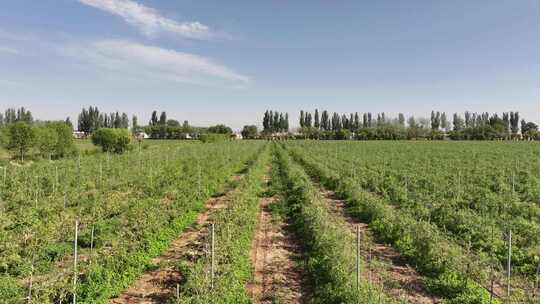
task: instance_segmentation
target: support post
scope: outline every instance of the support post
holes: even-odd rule
[[[356,228],[356,287],[358,292],[360,288],[360,258],[361,242],[361,238],[359,225],[357,225]]]
[[[211,225],[211,285],[212,289],[214,289],[215,269],[215,226],[213,222]]]
[[[511,277],[511,266],[512,246],[512,231],[510,228],[508,236],[508,251],[507,270],[507,294],[508,298],[510,298],[511,292],[511,281],[510,283]]]
[[[94,244],[94,231],[95,226],[93,225],[92,224],[91,233],[91,237],[90,248],[91,254],[90,252],[90,257],[93,258]]]
[[[29,286],[28,290],[28,294],[27,299],[28,299],[28,303],[31,303],[32,301],[32,295],[33,281],[34,263],[32,260],[31,270]]]
[[[74,247],[74,265],[73,284],[73,304],[76,304],[76,294],[77,276],[78,276],[77,271],[77,259],[78,239],[78,230],[79,222],[80,221],[76,220],[75,224],[75,228]]]

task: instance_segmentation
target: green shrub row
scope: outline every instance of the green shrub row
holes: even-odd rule
[[[280,166],[281,176],[289,211],[289,217],[293,222],[294,230],[304,247],[306,262],[306,267],[312,291],[312,303],[369,303],[396,303],[397,301],[386,296],[380,291],[362,280],[357,289],[356,282],[356,261],[354,241],[352,234],[343,226],[337,223],[333,216],[329,213],[308,176],[301,167],[291,161],[290,157],[280,148],[277,153]]]
[[[140,153],[100,155],[59,161],[54,163],[40,162],[27,167],[9,166],[6,174],[8,178],[0,180],[0,199],[4,208],[0,215],[0,283],[0,299],[7,299],[9,303],[20,303],[28,293],[29,276],[33,275],[33,303],[65,303],[71,301],[72,283],[73,226],[76,218],[80,223],[79,236],[80,272],[77,291],[79,303],[104,303],[125,288],[148,267],[152,257],[158,255],[187,225],[191,224],[209,196],[220,191],[230,175],[246,166],[246,161],[257,157],[264,142],[235,144],[221,143],[205,145],[187,143],[159,145]],[[94,250],[90,251],[90,238],[92,227],[95,233]]]
[[[268,144],[244,176],[228,201],[227,207],[218,211],[212,216],[211,221],[215,226],[215,261],[216,269],[213,289],[210,273],[211,259],[209,254],[203,256],[192,265],[187,263],[182,263],[178,265],[185,278],[180,297],[180,303],[251,303],[245,287],[251,278],[251,268],[249,254],[257,223],[258,202],[262,193],[263,177],[267,168],[269,157]],[[175,297],[170,300],[171,304],[178,302]],[[209,246],[210,240],[210,235],[205,241]],[[210,229],[208,226],[202,229]]]
[[[316,163],[312,162],[295,150],[289,149],[294,159],[301,163],[310,175],[319,179],[327,187],[335,191],[341,198],[346,199],[346,208],[350,215],[368,224],[370,228],[379,239],[390,244],[399,251],[404,259],[409,263],[415,266],[420,273],[428,277],[427,287],[429,291],[446,299],[446,303],[489,303],[490,293],[475,281],[484,282],[486,279],[486,271],[490,266],[479,264],[464,253],[462,248],[448,241],[435,225],[425,221],[417,221],[413,214],[396,210],[387,202],[358,187],[350,178],[342,178],[334,172]]]

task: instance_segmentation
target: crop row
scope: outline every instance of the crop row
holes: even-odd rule
[[[162,145],[157,145],[124,155],[99,154],[48,163],[42,162],[26,167],[9,166],[0,188],[0,213],[2,233],[0,237],[0,297],[14,303],[22,302],[25,297],[31,297],[31,303],[62,303],[70,301],[72,296],[74,223],[79,222],[78,256],[79,260],[76,291],[80,302],[102,302],[129,285],[144,269],[152,257],[160,253],[200,212],[209,196],[219,191],[231,174],[245,167],[246,162],[255,157],[264,144],[251,142],[240,144],[223,143],[202,145],[193,143]]]
[[[185,261],[180,261],[177,266],[185,278],[180,292],[179,301],[174,298],[170,301],[175,303],[250,303],[245,287],[251,278],[251,270],[249,258],[249,251],[257,224],[258,202],[262,193],[263,177],[267,172],[269,157],[268,144],[265,149],[259,153],[258,157],[249,168],[227,201],[227,206],[211,216],[211,221],[214,225],[214,277],[212,277],[212,256],[210,252],[211,238],[210,233],[205,241],[207,252],[193,264]],[[210,229],[209,226],[202,229]]]
[[[399,251],[404,259],[428,278],[427,285],[429,291],[446,299],[450,303],[489,303],[489,293],[472,279],[482,282],[486,281],[484,266],[469,258],[462,248],[447,240],[437,227],[426,221],[418,221],[413,213],[402,210],[397,210],[386,201],[356,186],[355,182],[350,178],[338,176],[340,175],[313,160],[300,150],[292,149],[291,151],[296,160],[305,166],[306,170],[312,177],[317,178],[327,187],[335,190],[347,203],[346,208],[351,215],[368,224],[370,228],[381,241],[387,242]]]
[[[416,218],[432,223],[453,241],[483,260],[488,266],[500,271],[506,270],[508,258],[508,232],[512,230],[512,258],[511,263],[513,276],[512,283],[524,289],[534,289],[538,276],[540,249],[540,205],[532,201],[522,201],[527,195],[511,188],[527,189],[533,182],[514,179],[512,188],[512,178],[506,181],[509,186],[502,188],[504,178],[499,178],[500,186],[496,187],[490,182],[494,165],[509,170],[515,166],[514,162],[508,169],[506,166],[516,149],[529,146],[506,146],[478,145],[474,151],[475,165],[461,165],[454,159],[461,158],[467,163],[467,156],[453,146],[423,146],[418,144],[398,145],[391,143],[381,143],[367,146],[360,145],[348,145],[346,150],[336,153],[328,150],[319,145],[294,145],[302,151],[310,151],[309,156],[315,163],[322,164],[337,174],[342,179],[347,178],[363,189],[373,193],[389,202],[397,209],[414,214]],[[529,176],[534,180],[534,168],[539,163],[532,161],[528,168],[521,167],[509,175]],[[523,154],[532,156],[537,151],[529,147],[530,150],[523,149]],[[423,167],[428,161],[430,166]]]
[[[280,180],[285,196],[287,206],[288,216],[292,221],[294,230],[304,249],[305,255],[305,263],[309,284],[313,288],[311,297],[313,303],[374,303],[398,303],[398,301],[386,296],[383,291],[362,279],[357,280],[357,264],[355,242],[353,236],[343,224],[331,214],[322,201],[320,194],[304,171],[298,164],[294,163],[283,149],[279,148],[276,153],[279,164]]]

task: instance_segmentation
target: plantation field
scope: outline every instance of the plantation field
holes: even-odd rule
[[[31,296],[33,303],[64,303],[72,293],[73,263],[75,222],[78,221],[78,276],[77,293],[80,301],[103,301],[123,288],[141,272],[151,257],[159,253],[169,241],[186,227],[202,209],[207,198],[220,190],[231,175],[245,167],[247,162],[254,158],[265,143],[261,142],[226,143],[207,145],[188,142],[156,142],[147,148],[121,155],[98,154],[51,162],[36,162],[29,166],[8,166],[1,180],[0,223],[1,227],[0,246],[0,298],[9,299],[8,303],[21,303],[25,297]]]
[[[7,164],[0,169],[0,303],[72,303],[74,297],[80,303],[339,303],[540,303],[540,144],[524,142],[463,142],[309,141],[244,141],[205,143],[186,141],[147,141],[122,155],[101,153],[85,140],[77,143],[84,152],[78,157],[52,161],[36,160],[27,165]]]
[[[403,257],[429,278],[429,285],[434,292],[446,297],[462,297],[462,302],[470,295],[489,287],[493,281],[495,293],[501,298],[506,298],[508,281],[509,238],[512,233],[511,266],[511,297],[507,301],[529,301],[538,287],[538,273],[540,265],[540,145],[533,143],[465,142],[309,142],[290,142],[285,146],[299,161],[305,165],[313,176],[326,182],[328,186],[340,192],[350,203],[350,212],[363,221],[369,223],[379,239],[391,244],[401,252]],[[468,278],[472,279],[476,284],[458,286]]]
[[[91,153],[98,150],[99,148],[92,144],[91,140],[87,139],[76,139],[75,141],[74,139],[75,146],[80,153],[86,154]],[[0,164],[3,163],[9,162],[9,160],[13,158],[13,156],[9,151],[2,147],[0,147]],[[38,158],[36,154],[39,152],[34,149],[34,150],[30,151],[30,156],[35,159]],[[160,141],[156,141],[152,143],[150,144],[159,144]]]

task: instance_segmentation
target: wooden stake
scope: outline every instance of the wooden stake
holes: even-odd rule
[[[59,167],[55,166],[55,179],[54,188],[53,192],[56,193],[56,191],[58,183],[58,168]]]
[[[510,228],[508,238],[508,252],[507,271],[507,294],[508,298],[510,298],[511,290],[511,281],[510,283],[511,277],[511,266],[512,246],[512,231]]]
[[[494,293],[493,295],[494,284],[493,269],[494,268],[490,267],[491,269],[491,276],[490,280],[491,278],[490,291],[490,297],[489,304],[492,304],[493,300]]]
[[[360,270],[361,272],[360,265],[360,259],[361,241],[360,228],[358,224],[356,227],[356,280],[357,298],[357,303],[359,303],[360,279]]]
[[[100,176],[99,174],[99,182],[100,188],[102,188],[103,182],[102,180],[103,176],[102,163],[100,160],[99,172]]]
[[[512,172],[512,191],[514,195],[515,193],[515,174],[516,173]]]
[[[29,286],[28,293],[28,303],[31,303],[32,297],[33,278],[34,267],[34,263],[32,260],[31,270]]]
[[[214,288],[215,268],[215,226],[213,222],[211,225],[211,286],[213,290]]]
[[[73,304],[76,304],[76,293],[77,275],[78,277],[77,270],[77,258],[78,238],[78,228],[79,222],[80,221],[76,220],[75,224],[75,228],[74,247],[74,267],[73,286]]]
[[[91,234],[91,239],[90,248],[91,252],[90,256],[93,257],[94,241],[94,227],[96,226],[92,225]]]
[[[536,298],[536,291],[538,288],[538,281],[540,278],[538,275],[540,272],[540,263],[538,263],[538,266],[536,268],[536,275],[534,279],[534,283],[533,298]]]

